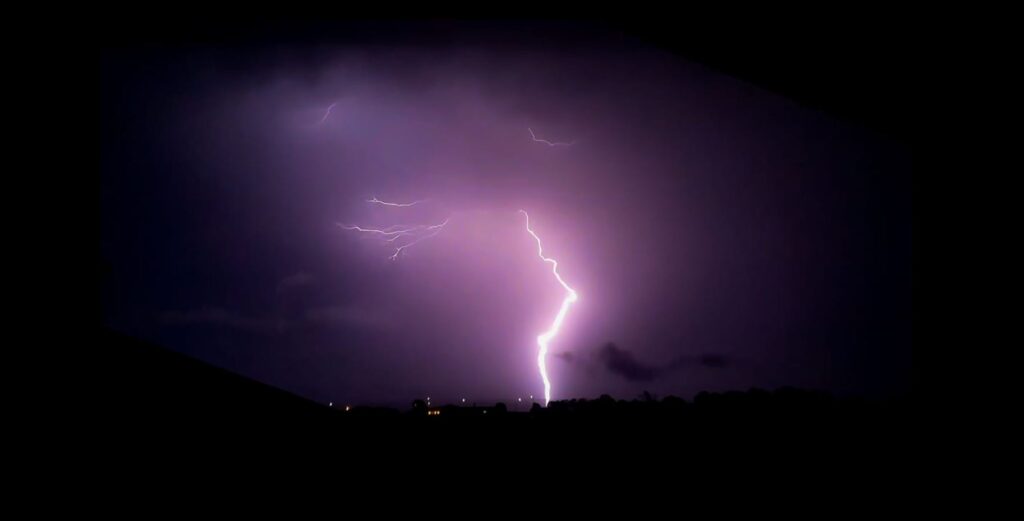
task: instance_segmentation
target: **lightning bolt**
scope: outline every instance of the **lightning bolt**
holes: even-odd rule
[[[575,140],[571,142],[567,143],[563,142],[554,142],[542,139],[537,138],[531,128],[527,128],[530,134],[533,141],[542,143],[547,145],[551,147],[562,146],[571,146],[575,144]]]
[[[426,202],[426,200],[417,200],[410,203],[397,203],[382,201],[378,199],[375,196],[371,199],[366,201],[367,203],[374,204],[378,204],[383,206],[398,207],[410,207],[420,203]]]
[[[544,384],[545,400],[545,407],[551,400],[551,386],[546,367],[546,357],[550,340],[557,335],[572,303],[578,301],[578,294],[562,278],[557,271],[558,263],[553,258],[544,257],[540,237],[530,228],[529,216],[525,210],[519,210],[526,218],[526,228],[529,234],[537,241],[538,255],[543,261],[552,264],[552,272],[556,279],[567,293],[556,316],[548,330],[536,337],[539,348],[538,357],[538,366]]]
[[[551,398],[551,383],[547,372],[546,359],[550,343],[560,330],[571,305],[578,300],[578,293],[567,284],[558,271],[558,264],[555,259],[544,256],[541,240],[531,227],[528,213],[520,208],[519,212],[525,216],[526,231],[536,240],[538,257],[544,262],[551,264],[552,273],[557,281],[567,293],[549,328],[537,337],[538,352],[537,363],[544,387],[545,406],[549,405]],[[389,258],[394,261],[407,249],[440,233],[452,218],[448,217],[443,222],[432,225],[394,225],[383,228],[366,227],[336,223],[342,229],[378,237],[384,242],[393,243],[402,238],[413,237],[412,240],[396,247],[395,251]],[[395,207],[405,207],[412,206],[423,201],[415,201],[411,203],[388,203],[374,197],[366,203]]]

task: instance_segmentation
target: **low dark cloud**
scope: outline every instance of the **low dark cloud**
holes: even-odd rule
[[[570,352],[555,353],[553,356],[570,364],[591,370],[596,366],[612,374],[633,382],[648,382],[656,380],[668,374],[681,369],[696,367],[713,370],[725,369],[734,366],[734,361],[726,355],[715,353],[705,353],[694,355],[682,355],[665,364],[660,365],[646,363],[638,359],[634,353],[611,342],[586,356]]]
[[[660,371],[655,367],[644,364],[637,360],[631,352],[621,349],[613,343],[607,343],[600,351],[598,355],[599,359],[603,362],[607,370],[632,382],[646,382],[653,381],[658,375]]]

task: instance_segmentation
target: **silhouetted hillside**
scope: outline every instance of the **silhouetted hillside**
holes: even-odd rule
[[[108,416],[108,421],[170,426],[201,425],[205,427],[274,425],[280,422],[317,422],[329,417],[331,410],[326,407],[282,390],[207,364],[190,357],[105,329],[96,348],[97,360],[90,379],[94,381],[100,396],[90,409]]]

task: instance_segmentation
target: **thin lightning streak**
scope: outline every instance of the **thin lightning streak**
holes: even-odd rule
[[[437,235],[449,221],[450,217],[445,219],[442,223],[434,225],[420,225],[395,229],[397,227],[393,226],[383,229],[371,228],[367,228],[356,225],[345,225],[337,222],[336,225],[346,230],[369,234],[373,234],[387,237],[384,242],[393,242],[401,237],[415,235],[419,233],[426,233],[412,241],[396,248],[394,254],[389,257],[392,260],[397,260],[398,256],[406,249],[426,239]]]
[[[405,236],[411,235],[411,233],[404,232],[400,232],[399,234],[392,237],[388,239],[385,239],[385,242],[393,242],[398,239]]]
[[[568,143],[562,142],[554,142],[542,139],[537,138],[531,128],[527,128],[530,134],[533,141],[542,143],[547,145],[551,147],[560,146],[571,146],[576,142],[574,141]]]
[[[330,104],[326,110],[326,111],[320,122],[320,124],[322,124],[327,120],[330,115],[332,110],[337,104],[337,102],[333,102],[335,103]]]
[[[422,236],[411,242],[397,248],[394,254],[390,258],[392,261],[396,260],[403,250],[416,244],[421,241],[434,236],[438,234],[448,222],[450,218],[437,225],[426,227],[427,230],[437,230],[430,234]]]
[[[421,203],[425,202],[427,200],[417,200],[410,203],[395,203],[382,201],[374,197],[372,199],[365,201],[368,203],[375,204],[379,204],[384,206],[399,207],[410,207],[415,205]]]
[[[539,347],[538,360],[538,365],[544,386],[546,407],[551,400],[551,387],[546,366],[546,357],[550,340],[558,333],[571,304],[578,300],[578,295],[561,277],[557,271],[558,263],[553,258],[544,257],[539,236],[530,228],[529,216],[525,210],[518,210],[526,216],[526,228],[529,234],[536,240],[538,248],[538,255],[543,261],[552,264],[552,272],[559,283],[566,291],[567,295],[563,300],[560,308],[549,329],[537,337],[537,342]]]
[[[414,233],[425,228],[433,228],[420,225],[409,228],[390,231],[391,227],[383,229],[369,228],[365,228],[355,225],[346,225],[339,223],[335,223],[340,227],[346,230],[377,234],[388,236]]]
[[[434,225],[392,225],[385,228],[368,228],[355,225],[347,225],[340,223],[335,223],[341,228],[350,231],[357,231],[361,233],[381,236],[383,242],[392,243],[403,237],[416,237],[409,242],[396,247],[394,254],[388,258],[395,260],[408,248],[426,239],[436,236],[450,220],[450,216],[441,223]],[[408,203],[397,203],[382,201],[375,197],[365,202],[392,207],[411,207],[427,200],[419,200]]]

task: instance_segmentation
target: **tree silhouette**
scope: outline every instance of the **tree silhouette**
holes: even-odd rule
[[[427,405],[425,401],[420,399],[412,401],[412,413],[416,415],[426,415],[427,411]]]

